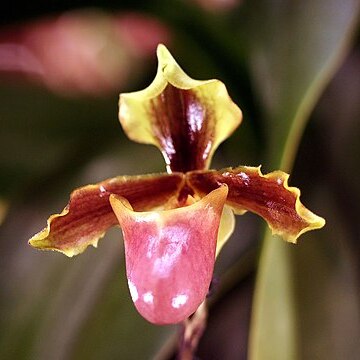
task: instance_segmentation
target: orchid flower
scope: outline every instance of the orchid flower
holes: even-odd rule
[[[297,238],[306,231],[323,227],[325,220],[301,205],[299,189],[288,185],[288,174],[278,171],[263,175],[259,167],[242,166],[217,170],[208,170],[212,156],[220,143],[229,137],[242,120],[241,110],[233,103],[223,83],[218,80],[198,81],[186,75],[163,45],[159,45],[157,50],[158,68],[154,81],[144,90],[120,95],[119,108],[119,119],[124,130],[130,139],[142,143],[152,144],[159,148],[165,158],[167,173],[133,176],[121,176],[76,189],[71,195],[69,203],[61,213],[50,216],[46,227],[30,239],[29,244],[36,248],[56,250],[70,257],[81,253],[90,245],[97,246],[99,240],[111,226],[120,225],[123,233],[128,284],[132,299],[139,313],[149,321],[156,324],[180,323],[194,313],[206,297],[213,274],[215,258],[234,229],[234,214],[242,214],[248,211],[258,214],[267,222],[273,233],[282,236],[286,241],[295,243]]]

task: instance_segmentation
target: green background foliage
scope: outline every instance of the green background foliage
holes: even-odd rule
[[[303,204],[328,220],[325,229],[305,234],[295,246],[271,237],[260,220],[250,214],[238,217],[236,231],[222,252],[216,266],[216,290],[211,299],[209,324],[196,354],[202,359],[356,359],[360,352],[359,257],[360,172],[358,168],[360,99],[359,2],[355,0],[277,1],[257,0],[240,2],[230,11],[210,11],[186,0],[176,1],[72,2],[71,7],[64,1],[45,3],[36,0],[27,6],[14,1],[11,8],[1,14],[1,22],[6,25],[76,8],[95,6],[108,11],[136,11],[153,16],[168,27],[172,40],[169,48],[188,74],[199,79],[218,78],[225,82],[233,99],[244,111],[244,120],[239,130],[219,148],[212,163],[215,168],[240,165],[263,165],[264,172],[279,169],[291,171],[290,184],[301,188]],[[171,359],[176,347],[176,327],[156,327],[142,319],[133,306],[126,286],[123,249],[120,229],[111,230],[96,250],[92,248],[76,258],[69,259],[60,254],[34,251],[27,244],[27,239],[44,226],[48,215],[61,210],[73,188],[121,174],[138,174],[163,171],[164,165],[160,154],[152,147],[131,143],[124,135],[117,120],[117,92],[98,98],[60,96],[39,87],[6,80],[0,81],[0,198],[9,206],[0,230],[0,359]],[[155,54],[141,76],[118,87],[121,92],[144,88],[156,71]]]

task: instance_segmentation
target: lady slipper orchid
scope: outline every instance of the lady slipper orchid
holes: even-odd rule
[[[181,322],[194,313],[205,298],[211,281],[216,256],[234,229],[234,213],[239,214],[251,211],[264,218],[274,233],[293,243],[304,232],[324,226],[325,220],[302,206],[299,189],[288,186],[288,175],[280,170],[263,176],[259,167],[243,166],[216,171],[208,169],[213,154],[219,144],[229,136],[241,122],[242,116],[240,109],[232,102],[223,83],[217,80],[200,81],[192,79],[185,74],[164,46],[159,44],[157,51],[158,61],[158,71],[153,83],[142,91],[120,95],[119,116],[123,129],[132,140],[157,146],[165,158],[167,173],[148,175],[117,177],[77,189],[71,194],[70,202],[60,214],[52,215],[48,220],[47,227],[30,239],[29,244],[36,248],[55,250],[71,256],[81,253],[90,245],[97,246],[98,241],[111,226],[120,225],[123,233],[128,284],[132,299],[139,313],[152,323],[165,324]]]

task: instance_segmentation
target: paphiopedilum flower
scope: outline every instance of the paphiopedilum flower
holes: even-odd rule
[[[139,312],[150,322],[164,324],[181,322],[192,314],[205,299],[211,280],[216,256],[234,229],[234,215],[250,211],[263,217],[274,233],[293,243],[304,232],[322,227],[325,221],[304,207],[299,199],[301,191],[288,185],[288,175],[280,170],[263,176],[259,167],[243,166],[218,170],[208,170],[211,159],[218,145],[230,135],[241,122],[242,112],[231,100],[223,83],[217,80],[200,81],[192,79],[185,74],[164,46],[160,44],[157,51],[159,64],[157,74],[152,84],[144,90],[120,95],[119,119],[125,132],[132,140],[157,146],[165,158],[167,173],[133,176],[120,176],[77,189],[71,195],[69,203],[61,213],[50,216],[46,227],[29,241],[35,248],[55,250],[71,256],[81,253],[90,245],[97,246],[98,241],[111,226],[120,225],[124,236],[127,278],[132,299]]]

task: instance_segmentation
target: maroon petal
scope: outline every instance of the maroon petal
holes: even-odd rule
[[[105,233],[108,228],[118,223],[109,202],[109,195],[115,194],[126,198],[136,210],[143,211],[155,208],[165,204],[178,192],[184,181],[183,174],[174,173],[170,175],[166,174],[134,176],[122,176],[106,180],[97,184],[76,189],[71,195],[69,203],[61,213],[49,217],[47,227],[31,238],[28,243],[37,249],[47,249],[60,251],[68,256],[76,255],[82,252],[90,245],[97,246],[98,241]]]
[[[198,171],[187,174],[187,179],[189,186],[193,188],[196,192],[202,195],[207,193],[218,187],[221,184],[227,184],[229,188],[227,203],[239,214],[249,211],[256,213],[265,219],[275,235],[279,235],[289,242],[296,242],[296,239],[303,233],[307,231],[323,227],[325,223],[324,219],[314,214],[300,203],[300,189],[288,186],[288,179],[289,175],[281,171],[277,171],[264,175],[260,172],[260,167],[238,167],[234,169],[230,168],[217,171]]]

